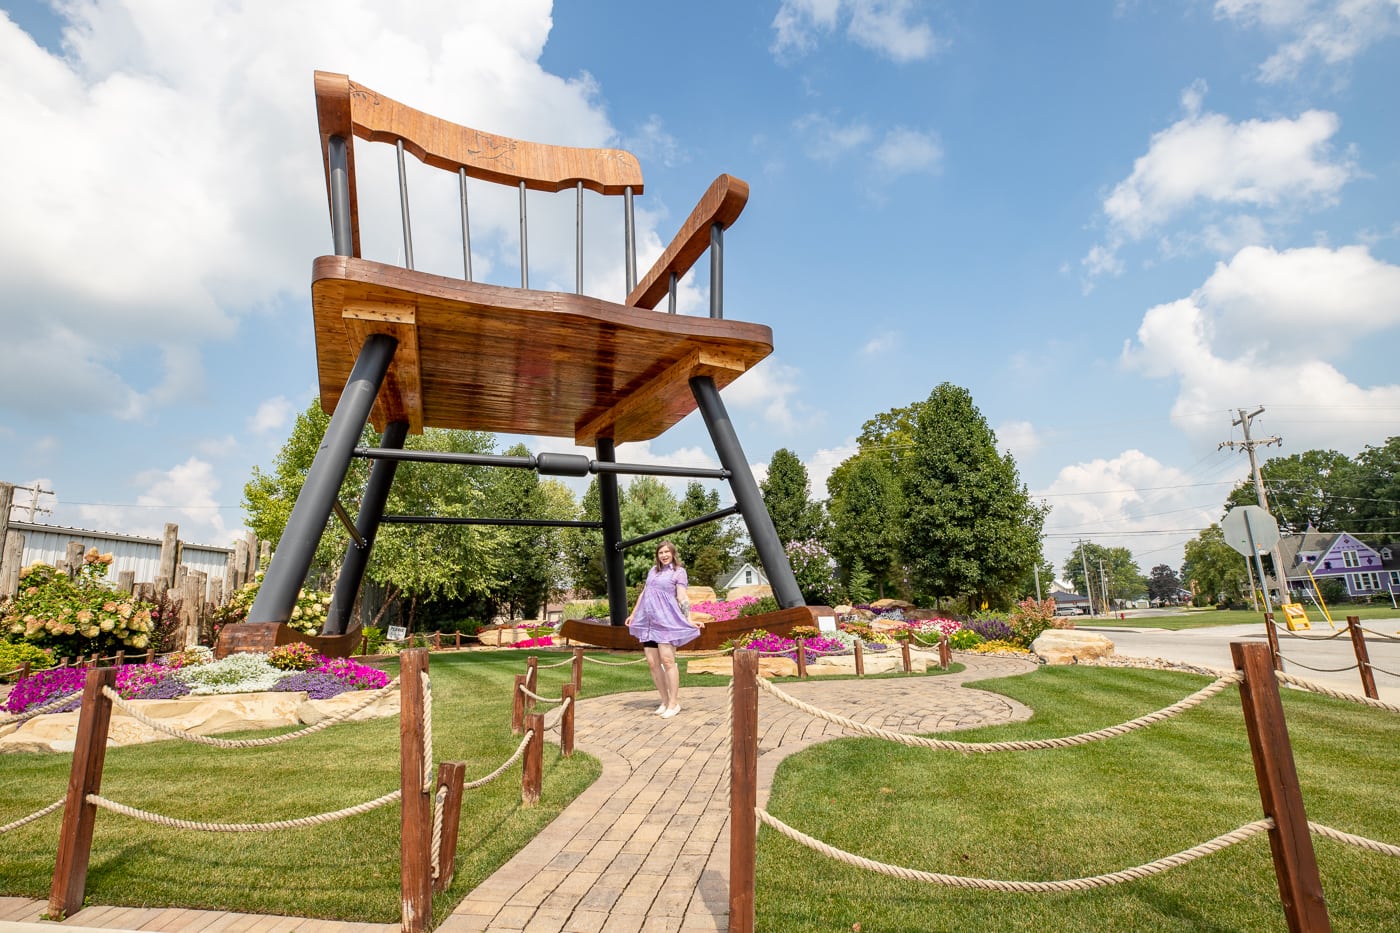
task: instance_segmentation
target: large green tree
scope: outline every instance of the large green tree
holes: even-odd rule
[[[739,536],[731,517],[704,523],[675,534],[676,541],[686,565],[690,582],[698,586],[713,586],[718,576],[727,569],[736,551]],[[718,511],[720,507],[719,491],[715,489],[706,490],[700,482],[691,480],[679,505],[681,521],[692,520]]]
[[[243,506],[248,526],[260,538],[271,542],[275,548],[280,539],[330,421],[317,399],[313,399],[309,406],[296,416],[289,436],[266,471],[254,465],[251,479],[244,486]],[[349,538],[348,533],[332,515],[319,542],[313,561],[311,575],[328,578],[337,570]],[[365,460],[353,457],[340,491],[342,502],[355,502],[361,495],[370,468]],[[379,437],[366,425],[359,443],[370,446],[378,443]]]
[[[836,484],[828,483],[829,492],[828,509],[831,521],[831,548],[841,570],[842,579],[849,583],[852,579],[871,587],[880,599],[899,590],[904,570],[900,557],[900,541],[904,508],[902,490],[889,458],[878,451],[858,453],[838,467],[841,475]],[[861,581],[861,574],[867,575],[867,580]]]
[[[1239,598],[1246,592],[1248,578],[1245,559],[1225,541],[1224,534],[1218,524],[1212,524],[1186,545],[1181,577],[1195,593],[1197,602],[1215,603],[1221,601],[1229,602]]]
[[[1009,604],[1026,572],[1041,561],[1040,539],[1046,510],[1032,502],[1010,455],[997,453],[995,435],[965,389],[945,382],[936,387],[915,413],[910,448],[900,457],[898,471],[905,507],[904,559],[917,597],[940,599],[965,596],[970,604]]]
[[[500,612],[508,617],[537,618],[540,607],[558,587],[558,582],[563,564],[563,536],[560,529],[549,526],[511,526],[500,528],[498,536],[501,552],[498,556],[499,576],[490,593]],[[556,481],[541,481],[534,470],[497,469],[492,471],[486,490],[486,509],[492,517],[517,520],[573,520],[578,513],[568,489]],[[529,457],[530,452],[524,444],[517,444],[505,452],[511,456]]]
[[[1356,458],[1350,483],[1349,500],[1352,507],[1351,527],[1337,530],[1350,530],[1374,546],[1398,540],[1400,528],[1400,437],[1391,437],[1383,445],[1366,447]]]
[[[563,538],[564,560],[569,579],[569,585],[578,592],[601,596],[606,593],[606,572],[603,560],[602,531],[597,529],[573,528],[566,530]],[[580,520],[598,522],[601,518],[599,483],[596,475],[590,481],[580,503]],[[625,490],[619,489],[619,496],[625,502]]]
[[[1334,450],[1310,450],[1286,457],[1275,457],[1262,464],[1260,470],[1267,494],[1269,507],[1283,534],[1301,534],[1311,525],[1317,529],[1327,531],[1349,530],[1353,513],[1353,504],[1349,496],[1354,483],[1355,464],[1343,454]],[[1252,478],[1237,485],[1226,500],[1226,508],[1258,504],[1257,493]]]
[[[1147,583],[1129,549],[1124,547],[1108,547],[1089,542],[1081,542],[1069,553],[1063,568],[1065,578],[1075,586],[1076,590],[1089,596],[1097,610],[1102,611],[1114,600],[1127,600],[1141,598],[1147,592]],[[1088,573],[1087,583],[1084,573],[1087,566]]]
[[[779,540],[785,545],[791,542],[819,538],[823,532],[824,517],[821,505],[810,500],[808,472],[794,452],[781,447],[773,455],[769,463],[767,474],[760,488]]]
[[[1147,583],[1149,599],[1169,601],[1175,601],[1182,587],[1182,582],[1176,571],[1166,564],[1160,564],[1153,567],[1150,572]]]
[[[628,485],[620,510],[622,536],[624,540],[655,532],[679,523],[681,514],[679,503],[668,487],[655,477],[643,475],[635,477]],[[627,581],[631,584],[643,583],[648,569],[655,565],[655,548],[659,542],[654,540],[630,547],[625,553],[624,560]]]

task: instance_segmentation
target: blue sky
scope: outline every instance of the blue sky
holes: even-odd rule
[[[1078,538],[1131,548],[1141,568],[1180,564],[1182,545],[1213,520],[1247,460],[1227,448],[1236,409],[1264,407],[1253,431],[1284,438],[1283,454],[1324,446],[1352,455],[1400,432],[1400,95],[1400,3],[1395,0],[1149,0],[1069,4],[834,0],[692,4],[233,0],[219,4],[0,1],[0,296],[0,480],[44,487],[42,521],[144,534],[176,520],[187,540],[223,545],[242,526],[241,491],[254,464],[268,466],[316,386],[308,295],[310,261],[331,250],[311,89],[313,69],[340,71],[385,94],[456,121],[524,139],[632,148],[647,174],[640,247],[645,268],[717,173],[729,172],[751,183],[750,205],[726,239],[726,316],[772,326],[776,353],[724,393],[749,458],[760,470],[776,448],[791,448],[807,463],[817,497],[868,417],[924,398],[943,380],[967,387],[1033,494],[1050,505],[1045,554],[1059,566]],[[425,269],[457,248],[450,195],[439,201],[423,173],[414,177],[415,252]],[[508,283],[514,278],[511,207],[483,196],[474,216],[481,277]],[[621,459],[717,464],[695,416],[657,441],[620,449]],[[607,220],[590,224],[590,291],[619,296],[613,233]],[[379,223],[365,253],[393,261],[397,234],[387,199],[364,208]],[[537,276],[572,283],[571,251],[553,268],[542,258]],[[552,242],[532,220],[531,266]],[[686,283],[685,307],[702,309],[704,283]],[[570,450],[565,439],[527,439],[534,450]]]

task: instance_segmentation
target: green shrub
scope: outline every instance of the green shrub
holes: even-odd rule
[[[1028,597],[1015,605],[1010,611],[1008,620],[1012,627],[1016,644],[1023,648],[1028,648],[1043,631],[1056,625],[1055,602],[1051,599],[1041,601]]]
[[[577,601],[571,601],[565,605],[562,615],[563,620],[575,620],[587,618],[596,618],[605,619],[609,617],[609,602],[605,600]]]
[[[311,669],[319,660],[317,653],[309,644],[297,642],[274,647],[268,654],[267,659],[268,663],[279,670],[288,671],[302,671]]]
[[[950,648],[961,650],[971,649],[985,641],[982,635],[968,628],[961,628],[950,635],[948,639]]]
[[[742,607],[739,612],[740,617],[747,617],[777,611],[781,608],[774,596],[764,596]]]
[[[108,655],[124,649],[145,649],[151,645],[155,627],[150,606],[107,586],[104,580],[112,555],[99,555],[95,548],[87,552],[84,562],[72,578],[48,564],[36,563],[21,570],[18,594],[0,608],[0,634],[12,641],[23,641],[61,656]]]
[[[50,652],[28,642],[22,641],[0,641],[0,673],[13,671],[28,663],[33,671],[48,669],[53,666],[54,661]]]
[[[293,628],[305,634],[318,635],[322,631],[332,597],[330,593],[304,588],[298,592],[297,599],[287,623]],[[264,572],[259,571],[254,580],[235,591],[226,604],[218,608],[214,614],[215,636],[224,625],[244,622],[254,603],[264,577]]]

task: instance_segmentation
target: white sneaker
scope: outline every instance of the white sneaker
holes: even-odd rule
[[[653,714],[654,715],[661,716],[667,711],[667,707],[663,704],[657,707]]]
[[[667,708],[659,715],[664,719],[668,719],[674,717],[681,711],[679,706],[674,707]]]

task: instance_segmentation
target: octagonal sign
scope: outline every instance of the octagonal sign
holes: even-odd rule
[[[1267,551],[1279,541],[1280,535],[1277,522],[1271,514],[1257,504],[1232,508],[1227,512],[1220,525],[1226,541],[1231,547],[1244,556],[1249,557],[1255,555],[1250,546],[1250,533],[1252,532],[1253,543],[1259,551]]]

